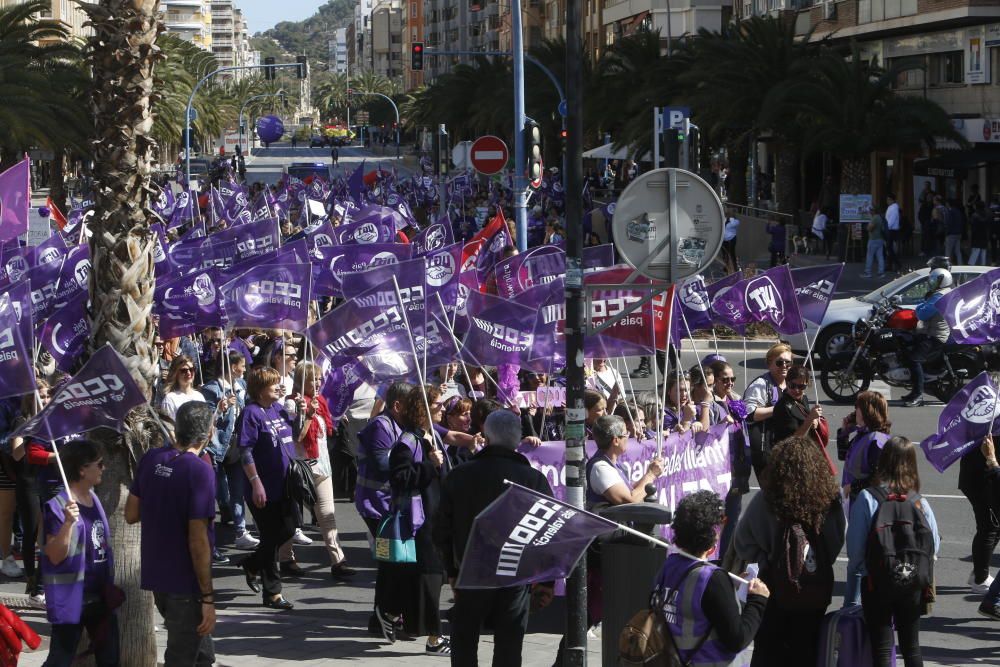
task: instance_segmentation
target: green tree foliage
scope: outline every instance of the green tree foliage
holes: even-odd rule
[[[347,26],[353,20],[355,3],[353,0],[331,0],[319,7],[314,15],[302,21],[282,21],[273,28],[258,35],[275,39],[286,52],[294,54],[306,54],[313,62],[327,62],[329,57],[329,40],[336,29]],[[267,55],[278,55],[269,52]]]

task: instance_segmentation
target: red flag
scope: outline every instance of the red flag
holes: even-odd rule
[[[50,216],[57,225],[58,229],[62,232],[68,223],[68,222],[65,216],[52,199],[51,196],[48,195],[46,205],[50,212]]]

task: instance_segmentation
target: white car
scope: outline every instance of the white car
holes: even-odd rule
[[[928,278],[931,268],[921,268],[898,278],[862,296],[832,300],[820,326],[807,322],[807,331],[810,341],[814,341],[813,351],[822,359],[828,359],[837,352],[845,351],[853,347],[852,327],[857,320],[869,316],[872,306],[884,298],[898,295],[901,299],[900,306],[912,309],[923,300],[928,289]],[[991,266],[957,266],[950,269],[954,279],[953,288],[996,268]],[[805,354],[807,347],[804,336],[798,335],[790,340],[796,352]]]

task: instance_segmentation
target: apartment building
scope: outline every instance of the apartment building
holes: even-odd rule
[[[93,34],[92,29],[83,25],[87,19],[86,15],[77,3],[70,0],[51,0],[49,8],[39,13],[39,17],[59,22],[66,30],[70,39],[82,41]],[[27,0],[0,0],[0,9],[22,4]]]
[[[353,51],[354,56],[351,69],[352,72],[361,69],[368,69],[372,67],[373,57],[371,45],[372,40],[371,25],[373,3],[372,0],[358,0],[354,12],[354,34],[355,38],[348,46],[349,50]]]
[[[402,0],[377,0],[372,9],[370,25],[371,29],[371,54],[370,69],[380,75],[402,82],[404,71],[404,64],[402,56],[403,31],[404,25]]]
[[[864,56],[880,65],[905,67],[894,83],[899,94],[921,96],[939,103],[951,116],[954,128],[968,141],[968,149],[940,139],[932,152],[919,151],[908,155],[880,154],[872,155],[872,193],[879,202],[888,191],[897,190],[905,213],[915,220],[916,196],[928,182],[934,191],[963,201],[975,184],[985,200],[1000,195],[1000,0],[849,0],[813,2],[806,0],[740,0],[733,10],[738,19],[769,12],[795,22],[796,31],[803,36],[811,29],[813,40],[829,38],[836,43],[856,42]]]
[[[162,17],[167,32],[171,33],[208,51],[212,51],[212,0],[163,0],[161,4]]]
[[[234,12],[235,8],[232,0],[211,0],[212,36],[211,49],[221,67],[238,66],[235,19]]]
[[[340,28],[334,31],[333,39],[328,41],[328,61],[330,70],[337,73],[348,73],[348,53],[347,28]]]

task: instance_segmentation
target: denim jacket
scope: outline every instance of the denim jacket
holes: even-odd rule
[[[244,408],[246,397],[246,391],[243,379],[236,379],[235,384],[236,406],[216,415],[215,428],[211,443],[206,449],[211,455],[216,466],[220,465],[224,458],[237,424],[238,416]],[[217,379],[202,386],[200,390],[209,404],[216,406],[226,395],[229,383]]]

